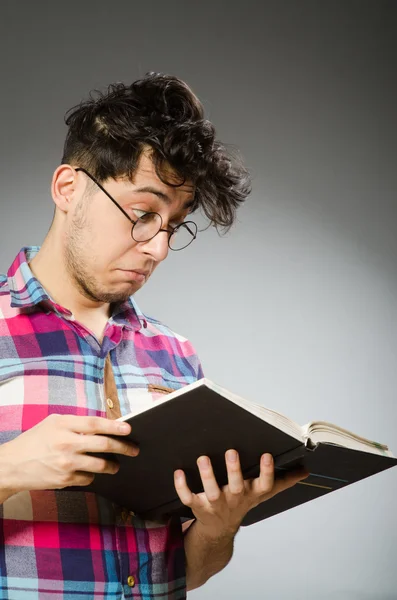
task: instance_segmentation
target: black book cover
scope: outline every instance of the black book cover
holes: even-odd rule
[[[275,460],[276,476],[303,464],[311,474],[307,479],[288,490],[261,504],[246,515],[242,525],[248,525],[340,488],[397,464],[397,459],[349,449],[329,444],[320,444],[313,448],[264,421],[206,386],[202,385],[132,417],[129,421],[133,429],[129,438],[140,446],[140,454],[136,457],[117,456],[121,467],[116,475],[98,474],[90,486],[75,489],[95,492],[149,520],[163,520],[174,514],[188,518],[193,516],[190,509],[182,505],[175,491],[173,474],[176,469],[184,469],[190,489],[196,493],[203,490],[196,462],[199,455],[208,455],[211,460],[216,478],[220,487],[228,482],[224,456],[227,449],[234,448],[239,452],[244,478],[256,477],[259,472],[259,459],[263,453],[270,452]]]

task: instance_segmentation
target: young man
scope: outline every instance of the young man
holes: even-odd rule
[[[263,456],[259,478],[244,482],[237,453],[231,448],[225,457],[229,478],[228,485],[219,490],[208,457],[197,457],[205,492],[192,495],[182,472],[175,472],[174,486],[182,502],[191,507],[196,518],[182,528],[179,520],[173,518],[166,524],[147,522],[92,493],[68,491],[65,487],[87,485],[99,472],[116,473],[117,464],[89,454],[104,451],[135,456],[138,450],[129,443],[113,439],[108,434],[126,435],[130,428],[115,421],[141,403],[153,402],[153,388],[178,388],[202,377],[200,364],[191,345],[162,324],[143,315],[132,298],[171,250],[180,250],[196,239],[197,228],[189,215],[200,207],[215,227],[230,227],[238,206],[250,192],[247,171],[227,154],[223,146],[215,139],[213,126],[204,119],[202,106],[187,85],[176,78],[152,73],[131,85],[117,84],[71,110],[66,122],[69,127],[61,164],[54,172],[51,191],[55,206],[54,220],[42,247],[23,248],[6,274],[0,277],[0,597],[11,600],[70,599],[180,599],[223,568],[232,556],[233,541],[244,515],[254,506],[297,482],[306,474],[298,473],[275,483],[271,456]]]

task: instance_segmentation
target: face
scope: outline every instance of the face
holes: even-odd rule
[[[157,267],[168,255],[168,233],[160,232],[152,239],[146,242],[137,242],[132,239],[131,232],[132,224],[94,182],[84,173],[80,171],[75,174],[79,180],[76,188],[81,190],[79,199],[77,192],[73,207],[68,214],[64,240],[64,251],[66,264],[69,274],[81,293],[90,300],[100,303],[112,303],[124,301],[143,286]],[[162,182],[158,177],[149,154],[142,153],[133,182],[126,179],[109,180],[101,183],[104,188],[118,203],[134,221],[142,214],[140,211],[160,213],[163,221],[162,229],[174,227],[186,219],[194,193],[193,187],[188,184],[178,187],[172,187]],[[172,183],[173,172],[169,170],[164,178]],[[89,196],[86,189],[90,189]]]

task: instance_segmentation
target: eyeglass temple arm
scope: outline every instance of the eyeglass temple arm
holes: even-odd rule
[[[107,196],[114,204],[126,217],[134,226],[137,222],[132,219],[128,214],[118,203],[102,186],[97,180],[96,178],[89,173],[83,168],[77,167],[74,171],[81,171],[85,173]],[[188,230],[194,239],[197,237],[197,233],[193,233],[186,223],[182,223]],[[177,227],[171,230],[167,229],[160,229],[160,231],[164,231],[169,232],[170,236],[174,233]]]
[[[79,168],[75,168],[75,171],[82,171],[101,189],[114,204],[126,217],[133,225],[135,225],[137,221],[134,221],[128,214],[118,203],[102,186],[94,177],[83,168],[77,167]]]

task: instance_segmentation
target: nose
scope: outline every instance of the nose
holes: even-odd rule
[[[168,244],[169,232],[160,230],[150,241],[140,243],[143,252],[150,255],[156,262],[161,262],[168,256],[169,248]]]

